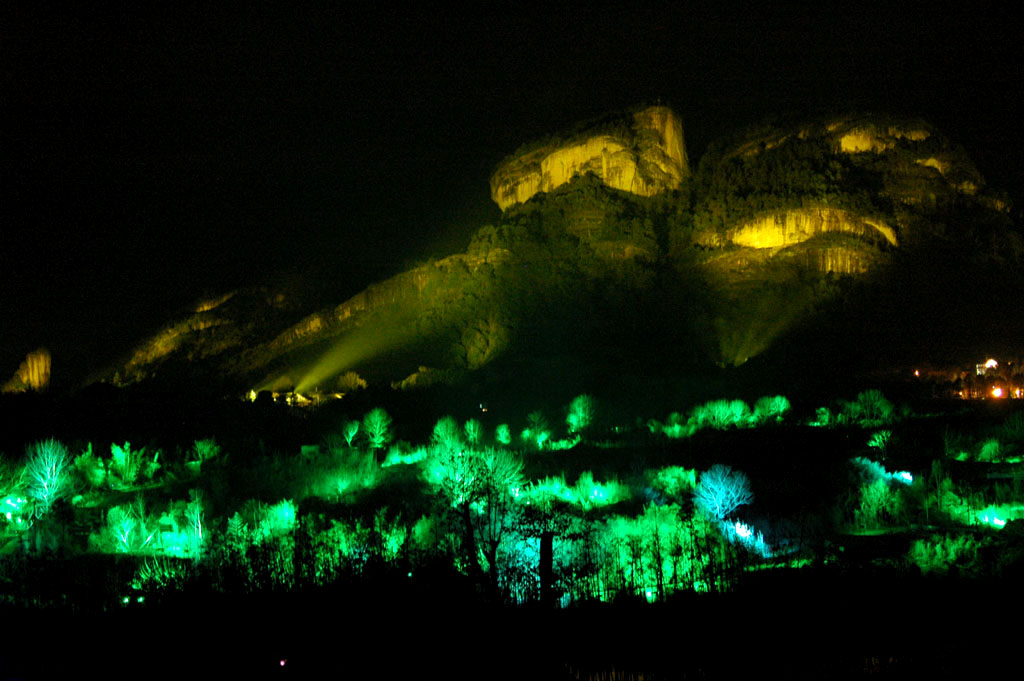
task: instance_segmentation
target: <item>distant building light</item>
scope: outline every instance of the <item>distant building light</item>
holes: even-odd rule
[[[983,376],[988,374],[989,372],[998,368],[998,363],[995,359],[989,358],[985,363],[981,364],[976,364],[976,374]]]
[[[919,370],[915,370],[914,373],[915,377],[919,377],[920,376],[920,372]]]
[[[1002,398],[1004,395],[1004,390],[1000,387],[993,387],[991,393],[993,397],[998,398]]]

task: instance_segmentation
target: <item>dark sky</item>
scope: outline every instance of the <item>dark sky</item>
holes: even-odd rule
[[[492,3],[467,15],[435,3],[400,10],[387,3],[340,3],[332,12],[312,13],[287,7],[278,14],[169,10],[164,14],[104,13],[94,9],[43,11],[28,4],[0,8],[0,258],[0,383],[15,370],[25,353],[43,344],[53,350],[55,379],[64,367],[97,368],[198,297],[297,271],[315,271],[337,303],[371,282],[427,257],[463,250],[474,227],[498,217],[486,185],[492,167],[521,143],[594,115],[661,98],[682,114],[691,158],[696,158],[709,140],[774,113],[854,109],[922,115],[968,147],[990,182],[1017,197],[1022,184],[1021,25],[998,5],[932,3],[874,14],[871,2],[845,13],[810,2],[763,13],[716,15],[675,3],[640,11],[588,2],[588,9]]]

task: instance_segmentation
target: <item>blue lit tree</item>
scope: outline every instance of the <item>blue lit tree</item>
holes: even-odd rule
[[[713,517],[723,521],[739,506],[752,503],[754,498],[748,478],[744,473],[732,470],[729,466],[717,464],[701,474],[693,496],[695,505]]]

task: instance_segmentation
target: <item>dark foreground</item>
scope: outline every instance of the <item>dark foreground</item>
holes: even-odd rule
[[[368,583],[358,590],[237,598],[213,595],[156,604],[133,604],[105,613],[80,614],[6,609],[0,648],[0,679],[151,679],[155,678],[238,679],[729,679],[736,678],[835,679],[868,677],[909,678],[998,678],[1015,667],[1022,590],[1001,584],[806,573],[771,576],[737,593],[713,596],[689,595],[654,607],[633,601],[549,611],[483,605],[470,595],[460,599],[424,584],[401,587]]]

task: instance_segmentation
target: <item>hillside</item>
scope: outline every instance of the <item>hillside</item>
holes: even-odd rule
[[[673,373],[709,365],[737,366],[778,347],[787,334],[799,332],[804,351],[814,345],[814,320],[834,313],[835,305],[855,305],[845,316],[859,329],[880,291],[914,302],[929,298],[927,289],[889,287],[909,271],[925,287],[942,274],[929,268],[937,253],[957,254],[965,271],[1003,272],[998,283],[972,280],[966,306],[981,298],[995,299],[1018,286],[1022,243],[1010,220],[1007,199],[987,186],[965,151],[924,122],[863,115],[757,127],[711,145],[691,175],[679,118],[663,107],[654,107],[525,146],[500,164],[491,181],[492,195],[504,212],[498,224],[481,226],[466,251],[429,261],[376,284],[337,305],[312,311],[283,293],[244,291],[202,304],[144,343],[106,379],[121,386],[168,374],[171,367],[200,367],[237,388],[336,392],[357,373],[376,386],[410,387],[450,381],[485,368],[497,377],[559,364],[582,376],[617,371],[639,377],[657,367]],[[957,308],[955,302],[945,301],[936,310]]]

